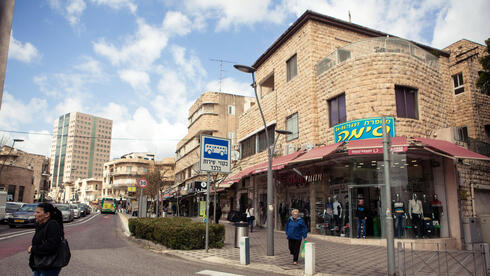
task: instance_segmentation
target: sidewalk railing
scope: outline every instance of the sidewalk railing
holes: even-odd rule
[[[437,251],[415,251],[413,243],[405,243],[399,242],[397,252],[398,275],[458,275],[485,276],[489,275],[487,265],[488,245],[485,244],[475,245],[472,251],[464,250],[448,250],[446,242],[443,246],[437,243]]]

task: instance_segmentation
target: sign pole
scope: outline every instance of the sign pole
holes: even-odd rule
[[[390,159],[391,142],[391,138],[386,128],[386,117],[382,118],[383,149],[384,171],[385,193],[386,191],[385,199],[386,213],[385,211],[386,221],[386,225],[387,251],[387,255],[388,275],[395,275],[394,237],[393,228],[393,220],[391,206],[391,180],[390,171],[391,163]]]
[[[207,175],[207,185],[206,190],[207,188],[206,195],[206,228],[205,247],[206,253],[208,253],[209,239],[209,209],[210,191],[210,173],[208,170]]]
[[[138,212],[138,217],[141,218],[143,217],[142,212],[141,212],[143,208],[142,204],[143,196],[143,192],[144,188],[142,188],[140,189],[140,193]]]

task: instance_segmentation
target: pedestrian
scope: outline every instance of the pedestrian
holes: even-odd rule
[[[29,261],[29,265],[34,273],[33,276],[54,276],[59,275],[62,267],[55,267],[37,268],[34,259],[35,257],[56,256],[62,240],[64,237],[64,232],[63,228],[62,215],[61,211],[49,203],[40,203],[35,211],[35,216],[36,226],[35,233],[32,239],[32,244],[27,250],[30,255]]]
[[[362,230],[362,236],[365,240],[366,236],[366,223],[368,215],[368,211],[366,206],[364,204],[364,199],[359,199],[359,203],[356,210],[357,222],[357,238],[360,238],[361,232]]]
[[[218,224],[219,224],[219,221],[222,215],[222,210],[219,203],[218,203],[216,207],[216,212],[215,223]]]
[[[294,208],[291,212],[291,216],[288,220],[285,227],[285,231],[287,236],[289,249],[291,255],[293,255],[293,264],[296,265],[298,264],[298,259],[301,245],[302,237],[306,242],[307,232],[307,227],[303,219],[299,215],[299,210]]]
[[[250,232],[253,232],[253,224],[255,219],[254,212],[254,208],[252,207],[248,207],[246,210],[246,219],[250,227]]]
[[[171,207],[173,216],[176,216],[176,205],[174,202]]]

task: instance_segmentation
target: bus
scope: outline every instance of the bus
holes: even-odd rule
[[[108,197],[104,197],[106,198],[102,198],[101,203],[101,213],[110,213],[115,214],[116,212],[116,207],[117,203],[116,199]]]

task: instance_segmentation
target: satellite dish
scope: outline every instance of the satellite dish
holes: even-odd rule
[[[240,153],[238,151],[234,150],[231,152],[231,160],[233,161],[237,161],[239,159]]]

